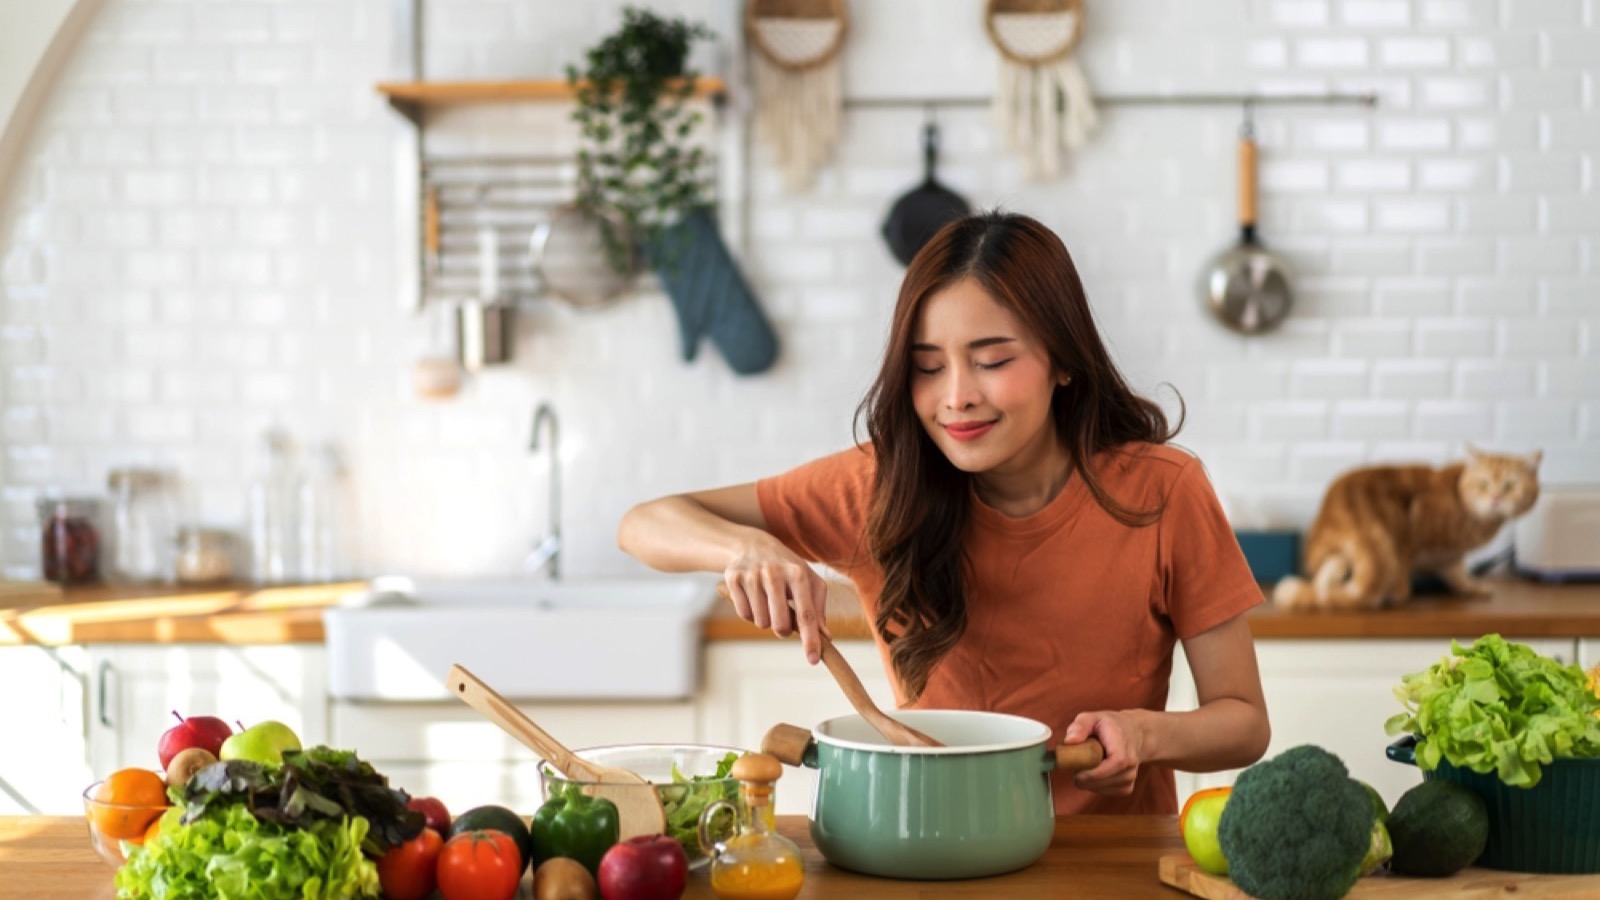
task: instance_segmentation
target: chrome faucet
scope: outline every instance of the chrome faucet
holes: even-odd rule
[[[555,412],[549,404],[541,402],[535,410],[529,448],[534,454],[541,451],[541,431],[548,431],[546,451],[549,455],[547,519],[547,534],[533,549],[524,562],[524,569],[530,574],[547,567],[550,580],[559,580],[559,561],[562,545],[560,529],[561,513],[561,466],[559,450],[559,429]]]

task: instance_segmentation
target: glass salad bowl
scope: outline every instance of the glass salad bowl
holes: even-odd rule
[[[697,830],[700,813],[711,803],[719,799],[736,800],[740,783],[726,772],[744,750],[732,747],[691,744],[634,744],[576,749],[572,753],[586,761],[632,771],[654,784],[662,802],[668,834],[683,846],[692,869],[707,865],[709,857],[699,844]],[[555,770],[548,761],[541,761],[542,796],[546,801],[562,787],[572,784],[583,786],[586,782],[569,779]],[[712,835],[732,836],[735,824],[729,815],[727,823],[713,823]]]

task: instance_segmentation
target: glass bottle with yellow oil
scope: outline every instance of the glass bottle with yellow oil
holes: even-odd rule
[[[721,900],[791,900],[800,892],[804,878],[804,867],[798,845],[776,832],[773,802],[774,783],[782,776],[782,763],[768,754],[746,753],[734,764],[731,775],[742,783],[740,804],[722,800],[708,806],[702,814],[699,825],[699,840],[711,856],[710,882],[713,893]],[[732,810],[737,819],[735,833],[723,843],[711,839],[709,823],[725,810]]]

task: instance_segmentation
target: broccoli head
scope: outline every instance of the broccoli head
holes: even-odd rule
[[[1340,758],[1315,745],[1300,745],[1248,768],[1237,779],[1220,820],[1218,837],[1233,880],[1240,889],[1262,900],[1336,900],[1346,894],[1360,877],[1361,864],[1371,842],[1376,811],[1365,789],[1349,775]]]

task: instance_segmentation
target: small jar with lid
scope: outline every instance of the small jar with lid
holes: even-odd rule
[[[175,570],[177,582],[186,585],[210,585],[229,581],[233,577],[236,549],[235,534],[225,529],[192,525],[180,528],[178,534]]]
[[[39,499],[36,504],[41,530],[41,573],[46,580],[65,585],[93,583],[99,580],[101,537],[96,521],[99,513],[98,499],[87,497],[53,497]]]

